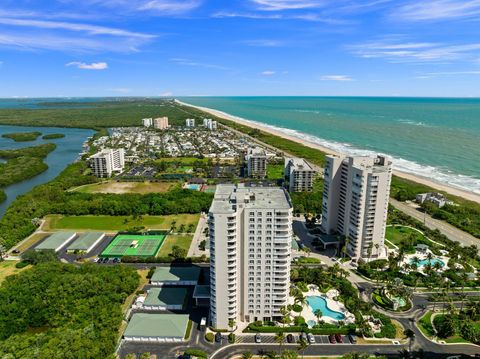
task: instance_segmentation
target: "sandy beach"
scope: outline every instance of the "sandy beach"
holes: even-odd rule
[[[253,123],[244,119],[229,114],[224,112],[209,108],[196,106],[176,100],[177,103],[195,108],[211,114],[212,115],[221,118],[247,126],[258,129],[289,140],[297,142],[309,147],[317,149],[327,154],[337,155],[339,154],[326,147],[310,141],[286,134],[281,131],[275,129],[258,123],[257,122]],[[479,203],[480,203],[480,195],[443,184],[432,180],[432,179],[414,175],[412,174],[399,171],[394,171],[394,174],[400,177],[426,185],[441,191]]]

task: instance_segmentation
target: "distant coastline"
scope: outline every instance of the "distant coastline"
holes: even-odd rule
[[[337,155],[341,153],[304,138],[286,133],[286,132],[279,128],[229,114],[225,112],[210,108],[194,105],[175,99],[176,102],[183,105],[192,107],[218,117],[250,127],[257,128],[261,130],[286,139],[297,142],[309,147],[317,149],[327,154]],[[425,177],[397,170],[395,170],[394,174],[400,177],[426,185],[451,194],[457,196],[479,203],[480,203],[480,194],[468,191],[435,181],[430,178]],[[300,135],[300,133],[292,131],[293,132]]]

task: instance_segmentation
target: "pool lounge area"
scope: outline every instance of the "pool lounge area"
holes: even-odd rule
[[[317,324],[318,319],[314,312],[318,309],[320,309],[322,313],[321,321],[332,324],[336,324],[340,321],[342,321],[346,324],[355,323],[355,316],[347,310],[343,303],[342,303],[334,299],[340,294],[337,290],[333,289],[330,290],[326,293],[321,293],[316,285],[308,285],[308,292],[303,293],[307,303],[303,308],[301,314],[310,328]],[[300,313],[291,312],[292,317],[297,316]],[[288,303],[293,304],[294,302],[294,298],[290,298]]]
[[[414,254],[410,254],[406,255],[402,262],[403,267],[405,272],[411,271],[406,264],[411,265],[416,263],[416,259],[418,258],[418,262],[416,271],[425,275],[425,268],[429,263],[433,268],[436,264],[441,267],[437,270],[442,272],[448,269],[447,262],[448,264],[449,258],[443,252],[441,256],[433,254],[430,249],[426,248],[422,250],[417,250]],[[428,257],[430,252],[433,258],[429,259]]]

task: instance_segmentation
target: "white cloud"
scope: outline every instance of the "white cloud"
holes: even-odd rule
[[[80,69],[89,70],[104,70],[108,68],[108,64],[105,62],[90,63],[90,64],[82,62],[71,62],[64,65],[68,67],[73,66],[74,66]]]
[[[346,75],[325,75],[321,77],[322,82],[323,81],[341,81],[339,82],[348,81],[352,81],[354,80],[350,77]]]
[[[293,10],[313,8],[319,7],[325,4],[325,1],[315,0],[250,0],[255,4],[259,10],[270,11]]]
[[[391,13],[391,18],[407,21],[438,20],[445,20],[465,18],[474,18],[478,19],[478,15],[480,15],[480,0],[423,0],[421,1],[415,0],[397,8]]]
[[[40,20],[22,19],[0,18],[0,24],[6,25],[28,27],[47,29],[60,29],[72,31],[84,32],[90,35],[104,35],[124,37],[148,39],[153,38],[157,36],[114,28],[79,23],[48,21]]]
[[[366,58],[384,58],[391,62],[397,63],[401,62],[406,63],[427,63],[432,62],[445,63],[462,60],[467,61],[474,61],[480,52],[480,43],[453,45],[439,43],[407,42],[401,42],[399,38],[394,36],[383,40],[354,45],[348,47],[355,55]]]
[[[200,6],[201,2],[196,0],[192,0],[188,1],[186,0],[182,1],[166,0],[153,0],[147,2],[143,4],[138,7],[139,10],[148,11],[152,11],[159,12],[167,14],[176,14],[185,13],[195,9]]]
[[[189,66],[196,67],[212,68],[213,69],[226,70],[229,69],[225,67],[220,65],[206,63],[194,61],[190,59],[182,58],[171,58],[170,61],[175,63],[179,65]]]
[[[271,70],[266,70],[262,72],[261,71],[261,75],[266,76],[272,76],[276,74],[276,72]]]
[[[241,42],[249,46],[258,47],[280,47],[286,44],[282,41],[276,40],[260,39],[256,39],[258,40],[247,40]]]
[[[158,96],[163,97],[172,97],[173,95],[173,93],[169,91],[167,91],[162,93]]]

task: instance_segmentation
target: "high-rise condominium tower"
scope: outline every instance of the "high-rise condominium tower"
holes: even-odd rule
[[[382,156],[372,157],[349,157],[327,156],[327,162],[325,167],[322,218],[322,229],[328,233],[338,233],[346,237],[348,254],[355,259],[363,258],[364,259],[381,257],[384,253],[384,240],[386,225],[392,169],[392,162],[387,158]]]
[[[229,320],[248,322],[258,320],[268,320],[281,317],[280,309],[287,304],[290,282],[290,264],[292,232],[292,205],[288,193],[279,187],[247,187],[231,185],[218,185],[212,205],[209,212],[209,226],[211,259],[210,264],[211,308],[211,320],[214,327],[221,329],[229,328]]]

